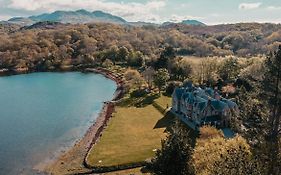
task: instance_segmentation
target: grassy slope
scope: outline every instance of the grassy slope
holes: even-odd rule
[[[90,152],[88,160],[88,164],[95,166],[108,166],[143,161],[154,156],[155,152],[152,150],[159,148],[161,144],[160,140],[166,137],[164,131],[167,125],[171,124],[170,120],[161,120],[164,116],[151,104],[147,104],[143,107],[138,108],[136,107],[130,107],[118,106],[116,109],[116,113],[112,116],[114,116],[109,123],[102,136],[99,143],[95,145],[93,149]],[[171,99],[167,97],[162,97],[154,101],[165,108],[166,108],[167,103],[170,103]]]

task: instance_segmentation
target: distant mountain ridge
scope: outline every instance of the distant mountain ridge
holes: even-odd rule
[[[101,11],[97,11],[91,12],[81,9],[82,10],[72,11],[56,11],[52,13],[47,13],[36,16],[31,16],[26,18],[22,17],[17,17],[9,19],[8,22],[13,23],[24,25],[31,25],[38,22],[43,22],[48,21],[52,22],[69,23],[73,24],[80,23],[101,22],[112,23],[121,24],[125,24],[128,22],[127,21],[120,17],[109,14]]]
[[[41,22],[51,22],[68,23],[72,24],[87,23],[100,22],[107,23],[122,24],[136,26],[159,26],[159,24],[145,22],[141,21],[135,22],[129,22],[122,18],[102,11],[98,11],[90,12],[86,10],[82,9],[75,11],[56,11],[52,13],[45,13],[40,15],[27,17],[16,17],[12,18],[7,21],[8,23],[17,24],[24,26],[30,26],[36,23]],[[179,24],[192,25],[197,25],[204,26],[205,24],[199,21],[195,20],[185,20],[180,23],[166,22],[161,25]]]
[[[206,26],[207,25],[197,20],[184,20],[180,23],[188,25],[202,26]]]
[[[205,26],[207,25],[197,20],[183,20],[183,21],[178,23],[170,22],[165,22],[161,25],[164,26],[172,25],[179,24],[187,25],[196,26]]]

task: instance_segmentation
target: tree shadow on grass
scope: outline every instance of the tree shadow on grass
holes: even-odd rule
[[[171,132],[171,128],[173,124],[177,121],[178,121],[188,129],[186,130],[189,130],[191,138],[194,144],[196,140],[196,139],[199,135],[199,132],[197,131],[195,131],[187,126],[186,124],[179,119],[170,111],[168,111],[164,116],[164,117],[159,120],[158,121],[154,127],[154,129],[165,128],[165,132]]]
[[[164,117],[159,120],[158,121],[154,127],[154,129],[165,128],[166,128],[167,131],[169,131],[171,126],[172,126],[175,121],[176,118],[175,117],[172,112],[169,111],[165,113]]]
[[[159,95],[157,94],[150,94],[152,95],[148,95],[144,98],[135,104],[136,107],[145,107],[152,104],[153,103],[155,99],[159,98]]]
[[[118,105],[122,107],[133,107],[142,108],[152,104],[153,103],[155,99],[159,98],[159,95],[157,94],[147,94],[141,97],[127,97],[122,100]]]

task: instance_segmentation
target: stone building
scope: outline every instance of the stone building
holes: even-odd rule
[[[190,82],[186,86],[177,88],[174,91],[172,95],[172,110],[176,113],[182,115],[192,122],[197,126],[208,125],[212,125],[218,127],[225,127],[229,126],[229,123],[234,113],[238,114],[239,110],[236,103],[228,99],[221,97],[218,91],[211,88],[206,88],[194,87]]]

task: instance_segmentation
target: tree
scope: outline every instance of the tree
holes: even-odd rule
[[[115,58],[119,61],[123,61],[127,60],[127,58],[129,54],[129,52],[127,48],[125,47],[121,47],[121,49],[120,47],[117,55],[117,58]]]
[[[178,57],[180,58],[174,59],[169,61],[169,64],[168,69],[171,74],[173,79],[179,80],[182,81],[187,78],[190,77],[193,71],[192,69],[192,65],[187,60],[182,58],[183,57]]]
[[[246,144],[246,142],[244,139],[244,143],[235,143],[236,142],[236,141],[230,146],[235,146],[235,144],[239,146],[235,148],[231,147],[226,149],[226,153],[221,153],[220,158],[214,161],[214,165],[212,170],[211,168],[211,174],[222,175],[228,174],[229,175],[261,175],[265,174],[262,171],[261,167],[258,162],[256,158],[252,156],[252,154]],[[231,142],[232,140],[228,141]],[[238,139],[240,138],[235,138]]]
[[[222,79],[226,81],[231,81],[235,80],[238,76],[240,71],[240,67],[238,61],[238,59],[233,57],[226,59],[223,63],[219,70],[219,74]]]
[[[171,96],[173,94],[174,90],[176,87],[180,87],[182,84],[182,82],[174,81],[170,81],[172,82],[169,82],[166,88],[165,94],[166,93],[165,95]]]
[[[168,69],[158,69],[160,70],[156,71],[154,78],[154,84],[158,87],[159,91],[159,95],[161,91],[161,90],[166,84],[167,82],[170,78],[169,74],[167,70]]]
[[[268,119],[268,127],[269,131],[268,135],[269,147],[270,148],[268,157],[270,158],[269,174],[276,174],[276,175],[281,173],[281,164],[278,165],[278,156],[280,153],[280,144],[279,146],[281,131],[281,125],[280,127],[281,121],[281,46],[280,44],[278,51],[268,57],[264,65],[265,72],[262,83],[263,97],[265,100],[271,113]]]
[[[193,152],[192,145],[191,135],[185,126],[178,121],[171,127],[170,132],[166,139],[167,140],[162,141],[162,148],[156,152],[156,156],[147,167],[153,174],[160,175],[194,175],[194,170],[190,161]]]
[[[264,140],[264,138],[266,131],[266,120],[269,114],[266,106],[264,102],[259,99],[260,88],[259,90],[258,87],[253,86],[253,90],[249,91],[248,92],[244,86],[243,86],[240,88],[238,88],[238,94],[237,99],[240,112],[239,113],[239,117],[235,118],[232,122],[232,125],[234,129],[240,133],[247,139],[249,144],[254,147],[261,149],[261,144]],[[241,128],[245,128],[247,130],[242,130]]]
[[[200,66],[200,77],[201,83],[207,83],[207,85],[214,85],[218,78],[217,72],[218,70],[218,61],[217,59],[205,58],[201,61]]]
[[[173,47],[169,46],[165,48],[160,55],[160,57],[155,63],[154,67],[157,69],[164,68],[168,68],[168,64],[169,60],[171,60],[175,58],[175,51]]]
[[[221,131],[219,131],[215,128],[207,126],[200,128],[200,136],[197,141],[194,151],[193,157],[193,161],[195,169],[196,174],[203,175],[226,175],[224,174],[233,175],[244,175],[248,174],[257,175],[261,175],[261,168],[258,163],[253,156],[251,152],[250,147],[247,143],[245,139],[240,136],[235,137],[230,139],[225,139]]]
[[[136,67],[142,67],[144,63],[144,59],[143,54],[139,51],[135,52],[134,51],[130,52],[127,59],[127,63],[129,66]]]
[[[142,73],[142,77],[143,76],[149,87],[151,89],[153,83],[155,72],[155,70],[151,67],[146,68]]]
[[[107,59],[102,63],[103,68],[104,67],[109,68],[113,66],[113,62],[111,60]]]
[[[118,50],[117,46],[112,46],[109,50],[108,49],[106,53],[105,51],[106,57],[106,58],[111,60],[115,66],[117,60]]]
[[[163,56],[166,57],[171,58],[175,58],[176,54],[175,49],[173,47],[169,46],[165,47],[164,51],[162,53]]]
[[[136,88],[140,89],[144,82],[144,79],[142,78],[140,73],[136,70],[135,70],[130,69],[126,71],[124,75],[124,76],[126,80],[129,84],[132,87],[136,87]]]

